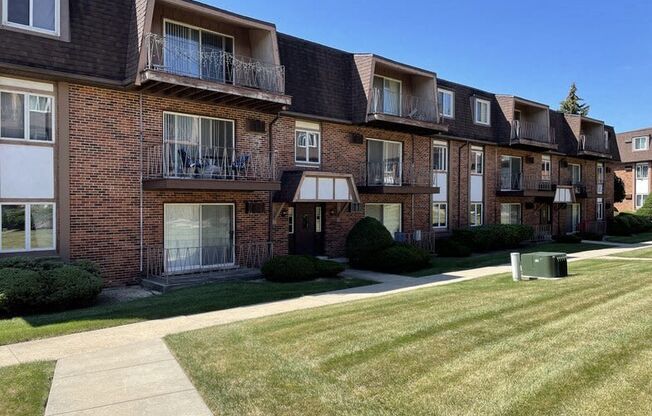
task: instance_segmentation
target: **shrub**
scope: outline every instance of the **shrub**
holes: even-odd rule
[[[397,273],[409,272],[418,270],[428,266],[430,262],[430,254],[426,251],[412,246],[396,244],[381,251],[376,257],[371,269],[382,272]]]
[[[45,284],[47,287],[47,292],[45,303],[49,310],[58,310],[88,306],[94,301],[101,291],[102,283],[100,277],[89,272],[77,266],[69,265],[53,269],[44,276]]]
[[[64,262],[59,258],[50,256],[44,257],[16,256],[14,257],[9,257],[0,259],[0,268],[13,268],[25,270],[31,270],[35,271],[50,270],[54,268],[63,266]]]
[[[573,244],[579,243],[582,241],[582,237],[580,235],[576,234],[564,234],[562,235],[557,235],[553,236],[553,240],[558,243]]]
[[[583,240],[598,241],[602,241],[603,239],[603,235],[598,233],[592,232],[583,232],[578,234],[577,235]]]
[[[261,270],[267,280],[277,282],[297,282],[311,280],[315,278],[317,272],[314,261],[310,258],[306,256],[292,255],[286,256],[275,256],[264,264]]]
[[[632,234],[644,232],[652,230],[652,219],[649,217],[628,213],[621,213],[612,219],[614,220],[609,221],[607,225],[607,234],[619,236],[627,236]]]
[[[447,240],[443,240],[437,244],[437,255],[444,257],[469,257],[472,253],[472,252],[468,245],[462,241],[452,237]]]
[[[523,242],[532,239],[534,232],[531,226],[523,225],[501,224],[490,224],[463,230],[455,230],[453,234],[453,239],[462,245],[466,246],[472,251],[479,251],[479,252],[503,249],[516,248]]]
[[[378,253],[394,244],[392,236],[382,223],[370,217],[366,217],[356,223],[349,233],[346,239],[346,251],[350,264],[355,267],[368,268],[375,259]]]
[[[101,277],[101,271],[99,266],[95,263],[89,260],[81,259],[83,260],[76,260],[71,264],[90,273],[98,277]]]
[[[39,310],[46,304],[47,290],[44,280],[39,272],[33,270],[13,268],[2,268],[0,271],[0,313],[4,315]]]
[[[345,270],[344,265],[336,262],[327,260],[323,260],[312,257],[314,264],[316,272],[316,277],[332,278],[337,276]]]

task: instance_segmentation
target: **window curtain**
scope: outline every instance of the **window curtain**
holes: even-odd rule
[[[165,22],[165,36],[164,65],[168,71],[181,75],[196,77],[200,77],[200,34],[198,30],[169,22]]]
[[[56,9],[55,11],[57,0],[33,0],[33,26],[43,29],[53,31],[56,29],[55,25],[56,17],[55,19]]]

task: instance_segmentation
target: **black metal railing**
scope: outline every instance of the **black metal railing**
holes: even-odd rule
[[[548,179],[535,175],[527,175],[512,173],[508,174],[504,173],[498,174],[498,184],[497,189],[500,191],[525,191],[523,190],[533,191],[550,192],[555,190],[555,185],[552,179]]]
[[[362,163],[360,167],[357,186],[437,186],[437,180],[436,175],[432,175],[430,170],[426,167],[418,167],[412,164],[404,164],[397,160],[393,159],[385,159],[387,160],[366,162]]]
[[[405,94],[398,94],[382,89],[374,88],[371,92],[371,99],[370,114],[383,114],[422,121],[437,123],[439,122],[439,116],[437,110],[437,104],[435,100],[428,99],[421,97]]]
[[[578,142],[578,151],[587,151],[601,153],[605,154],[609,152],[609,144],[607,140],[602,135],[598,134],[580,134]]]
[[[534,122],[518,120],[513,120],[512,122],[511,139],[518,139],[531,140],[548,144],[555,144],[556,140],[555,136],[554,129],[548,127],[546,124]]]
[[[435,247],[436,233],[430,230],[428,231],[417,230],[412,232],[396,232],[394,236],[395,241],[413,246],[427,251],[433,254],[435,253]]]

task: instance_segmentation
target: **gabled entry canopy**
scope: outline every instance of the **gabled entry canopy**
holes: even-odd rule
[[[283,173],[281,181],[281,190],[277,192],[274,198],[275,202],[339,202],[360,203],[359,195],[352,175],[327,172],[309,171],[287,171]]]

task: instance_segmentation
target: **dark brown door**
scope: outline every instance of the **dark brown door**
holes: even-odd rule
[[[295,226],[293,250],[294,254],[311,255],[319,255],[323,254],[323,236],[324,210],[321,204],[299,203],[294,207],[295,215]]]

